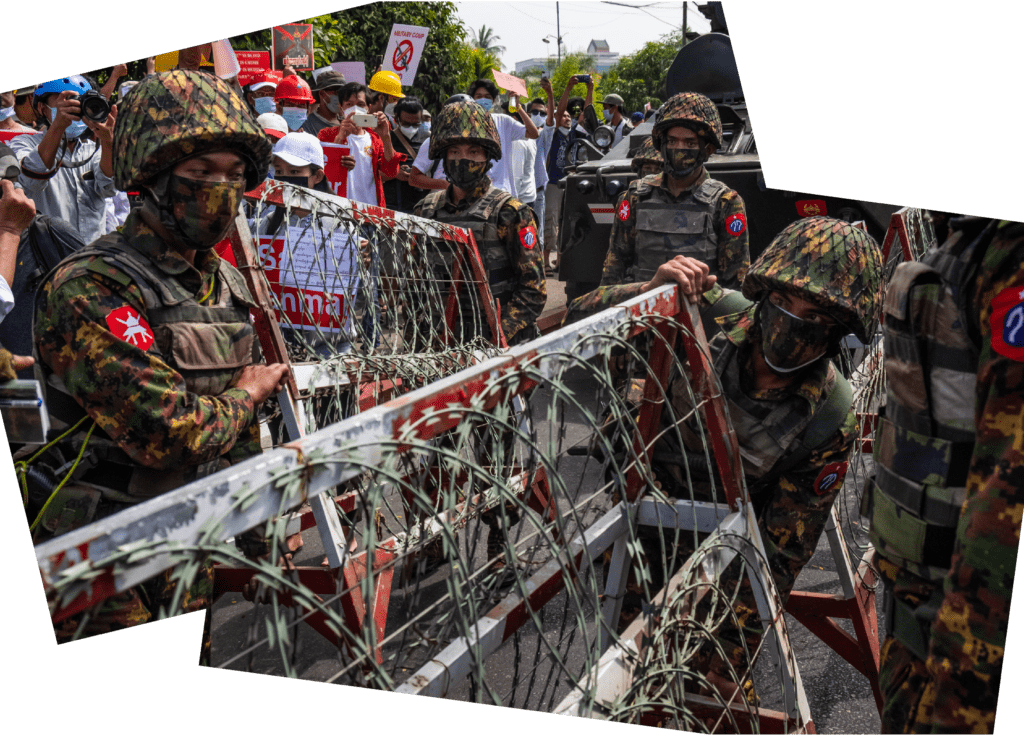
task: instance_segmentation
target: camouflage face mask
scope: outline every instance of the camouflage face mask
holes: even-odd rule
[[[664,172],[676,178],[683,178],[690,175],[702,165],[707,159],[703,148],[691,149],[669,149],[666,142],[661,145],[661,153],[664,160],[662,165]]]
[[[807,366],[824,356],[837,328],[836,326],[813,323],[795,316],[765,298],[758,307],[758,318],[761,337],[761,348],[766,362],[773,371],[780,374],[788,374]]]
[[[171,175],[168,178],[164,197],[159,205],[161,223],[183,244],[198,251],[209,250],[226,237],[234,223],[244,189],[244,182],[207,182]]]
[[[472,189],[487,173],[491,167],[491,161],[478,162],[465,159],[450,160],[445,158],[443,162],[444,172],[449,181],[455,186],[464,191]]]

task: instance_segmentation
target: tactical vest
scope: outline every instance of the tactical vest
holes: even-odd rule
[[[714,229],[713,220],[717,203],[728,188],[723,182],[708,178],[689,196],[682,202],[672,202],[667,190],[653,186],[641,180],[637,185],[638,204],[636,208],[636,262],[631,271],[631,282],[645,282],[651,280],[659,267],[678,255],[694,258],[708,264],[711,275],[719,275],[718,238]]]
[[[759,400],[748,397],[742,389],[737,346],[722,335],[717,335],[709,343],[712,363],[728,405],[729,416],[737,438],[748,489],[758,513],[769,498],[758,496],[759,492],[808,457],[814,449],[832,438],[848,416],[852,402],[852,388],[830,361],[826,381],[830,388],[820,403],[813,407],[804,397],[793,394],[779,400]],[[684,453],[694,485],[709,488],[713,471],[708,468],[703,449],[704,443],[697,434],[700,430],[697,422],[692,420],[679,426],[684,447],[675,449]],[[738,292],[731,292],[703,312],[704,321],[711,323],[712,318],[738,312],[753,305]],[[694,409],[686,381],[674,380],[669,391],[675,417],[686,416]],[[656,448],[654,460],[667,460]],[[677,478],[685,478],[687,473],[683,472]]]
[[[240,273],[224,260],[220,261],[214,291],[207,305],[198,303],[193,294],[174,277],[158,269],[148,258],[132,247],[121,233],[110,233],[63,261],[62,265],[98,258],[121,271],[120,283],[125,287],[133,283],[141,290],[145,312],[144,317],[152,329],[154,340],[147,352],[157,356],[182,375],[188,392],[203,396],[214,396],[225,392],[240,368],[252,363],[254,334],[248,308],[256,306]],[[82,480],[101,489],[108,500],[130,503],[153,497],[229,466],[227,458],[218,458],[198,466],[170,469],[154,469],[136,465],[98,426],[89,440],[88,449],[97,464]],[[62,381],[37,361],[47,374],[47,406],[58,419],[70,423],[83,415],[83,411],[67,390]]]
[[[493,186],[466,210],[458,213],[449,213],[442,207],[447,195],[447,190],[436,190],[423,199],[420,216],[472,231],[485,269],[492,297],[505,309],[516,289],[518,281],[512,258],[498,236],[498,212],[513,196]],[[442,245],[437,249],[432,249],[429,255],[433,268],[443,282],[450,280],[456,250]],[[464,320],[474,311],[472,305],[476,303],[476,291],[471,294],[461,293],[460,298]],[[489,334],[489,329],[485,328],[486,322],[481,320],[482,334]],[[482,320],[482,312],[477,318]]]
[[[900,263],[887,288],[884,306],[884,343],[887,401],[880,415],[874,446],[875,475],[870,499],[871,541],[880,554],[895,564],[928,581],[940,583],[948,573],[961,509],[966,497],[966,481],[975,440],[975,391],[978,349],[965,328],[960,289],[971,269],[971,256],[977,244],[961,230],[956,232],[941,246],[930,251],[921,261]]]

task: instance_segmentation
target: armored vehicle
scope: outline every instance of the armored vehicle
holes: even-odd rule
[[[897,207],[856,200],[766,188],[729,35],[712,32],[698,37],[681,49],[667,72],[666,98],[684,91],[698,91],[715,101],[722,120],[724,137],[723,147],[705,165],[711,176],[739,192],[746,205],[751,257],[754,261],[781,229],[800,217],[824,215],[853,222],[863,221],[869,233],[881,243],[890,217]],[[635,176],[630,161],[652,130],[654,118],[649,119],[609,150],[610,128],[597,127],[589,140],[578,140],[567,153],[568,173],[562,181],[565,190],[560,218],[558,279],[565,282],[568,301],[599,286],[617,199]]]

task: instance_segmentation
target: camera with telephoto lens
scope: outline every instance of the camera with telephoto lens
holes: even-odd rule
[[[105,122],[111,110],[111,106],[109,102],[100,92],[93,90],[88,90],[79,97],[81,108],[81,116],[90,120],[96,123],[101,123]]]

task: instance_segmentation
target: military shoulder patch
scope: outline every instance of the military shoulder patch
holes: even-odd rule
[[[135,309],[127,304],[111,311],[106,317],[107,326],[113,334],[119,339],[143,350],[147,350],[153,344],[154,338],[153,332],[148,324]]]
[[[746,229],[746,224],[745,215],[738,213],[734,213],[726,218],[725,222],[726,228],[732,236],[740,236]]]
[[[535,227],[531,222],[531,224],[519,230],[519,238],[523,247],[528,250],[532,250],[537,242],[537,235]]]
[[[827,464],[821,471],[814,482],[814,492],[818,495],[824,495],[832,491],[841,485],[845,478],[848,464],[846,461]]]
[[[624,199],[619,206],[618,211],[618,216],[621,221],[625,221],[629,218],[631,210],[628,200]]]
[[[991,345],[995,352],[1016,361],[1024,362],[1024,286],[1017,285],[1004,289],[992,300],[992,312],[990,317]]]

